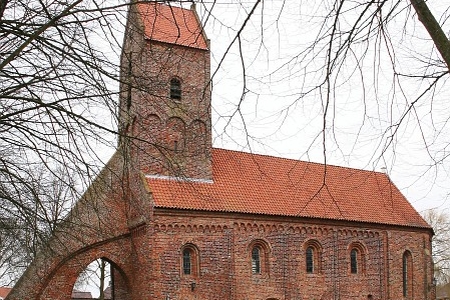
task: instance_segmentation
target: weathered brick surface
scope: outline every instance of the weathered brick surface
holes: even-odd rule
[[[431,274],[431,261],[428,252],[430,248],[429,233],[398,228],[382,228],[368,225],[331,222],[306,222],[300,219],[296,220],[271,219],[264,217],[225,216],[219,217],[207,214],[190,215],[180,212],[178,216],[170,215],[159,215],[155,219],[155,231],[152,257],[159,260],[156,272],[160,274],[161,286],[156,298],[185,299],[367,299],[370,294],[375,299],[403,299],[402,290],[402,258],[404,251],[409,250],[413,255],[414,272],[413,295],[406,299],[432,299],[432,294],[426,289],[432,280],[425,273]],[[181,268],[181,247],[187,243],[195,244],[199,250],[200,271],[198,276],[182,275]],[[304,244],[313,239],[322,246],[320,273],[306,274],[305,251]],[[251,243],[259,240],[264,241],[268,247],[267,263],[263,268],[262,274],[251,274]],[[362,262],[365,266],[361,273],[350,274],[350,245],[356,242],[363,246],[366,251]],[[197,283],[193,292],[189,287],[192,282]]]
[[[122,139],[124,146],[129,152],[131,161],[138,165],[140,170],[146,174],[154,174],[202,179],[212,179],[211,162],[211,119],[210,106],[211,102],[210,91],[210,64],[209,51],[205,50],[145,40],[143,34],[143,27],[141,18],[132,10],[129,16],[128,27],[122,55],[122,74],[123,84],[121,88],[120,115],[120,126],[124,135],[130,137]],[[180,101],[170,99],[170,81],[174,77],[181,81],[182,92]]]
[[[204,213],[158,211],[152,218],[152,222],[134,230],[130,237],[94,247],[65,259],[47,278],[42,291],[35,297],[26,299],[68,299],[74,282],[79,272],[93,260],[100,257],[107,257],[122,273],[116,271],[114,277],[114,288],[116,299],[331,299],[367,299],[369,294],[375,299],[402,299],[402,254],[408,249],[413,255],[414,271],[413,296],[407,299],[433,299],[427,288],[431,280],[425,273],[431,274],[431,262],[427,252],[430,248],[429,235],[426,231],[418,232],[397,228],[379,228],[375,226],[337,222],[316,222],[278,218],[215,215]],[[305,244],[312,239],[322,246],[320,273],[307,275],[305,265]],[[182,249],[185,244],[194,244],[198,250],[198,273],[194,275],[182,275]],[[267,247],[266,260],[262,274],[251,274],[251,246],[254,241],[263,241]],[[349,268],[349,246],[356,241],[365,247],[364,272],[351,275]],[[24,299],[20,296],[10,299]],[[195,288],[190,287],[195,282]]]

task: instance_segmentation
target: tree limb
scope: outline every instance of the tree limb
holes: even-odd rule
[[[410,0],[410,1],[416,12],[419,20],[425,27],[445,62],[450,73],[450,42],[439,24],[432,14],[424,0]]]

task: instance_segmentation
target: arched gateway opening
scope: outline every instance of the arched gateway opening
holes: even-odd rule
[[[54,272],[51,273],[42,293],[37,299],[67,300],[72,299],[73,291],[77,289],[77,280],[86,273],[86,270],[90,268],[92,272],[88,275],[93,276],[93,272],[99,272],[102,267],[105,273],[103,280],[104,287],[96,287],[105,291],[108,286],[110,287],[108,292],[110,300],[122,300],[131,299],[129,283],[127,274],[130,271],[126,269],[130,265],[122,251],[129,251],[128,246],[127,239],[123,239],[105,243],[89,246],[74,253],[59,263]],[[93,267],[97,264],[98,268]],[[98,298],[98,292],[95,296]],[[104,296],[104,300],[108,299]],[[99,273],[98,276],[103,276]]]
[[[105,257],[102,257],[91,262],[78,276],[73,287],[71,297],[73,299],[80,299],[92,297],[92,298],[100,300],[117,300],[129,298],[128,285],[124,274],[117,264]]]
[[[81,272],[75,282],[72,292],[72,299],[75,299],[85,297],[92,297],[100,300],[111,299],[111,284],[112,286],[111,277],[111,265],[105,258],[101,258],[95,260],[88,265],[85,270]]]
[[[132,263],[128,254],[132,252],[132,249],[128,235],[124,235],[118,237],[88,245],[72,252],[68,252],[44,251],[48,254],[39,257],[33,262],[33,266],[27,270],[18,283],[8,296],[8,299],[19,300],[25,299],[34,300],[71,300],[74,286],[80,274],[92,263],[100,259],[106,262],[106,266],[110,269],[108,284],[111,282],[110,293],[111,299],[118,300],[133,299],[131,284],[128,274],[132,274]],[[20,288],[16,288],[18,284]]]

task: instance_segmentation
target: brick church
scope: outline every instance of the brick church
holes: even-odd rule
[[[431,255],[432,230],[384,173],[354,169],[214,148],[211,137],[210,54],[209,42],[194,10],[153,2],[140,2],[130,6],[121,60],[120,139],[117,151],[44,248],[8,296],[7,300],[68,300],[79,273],[93,260],[103,258],[112,265],[112,298],[117,300],[168,299],[236,300],[365,299],[434,299],[433,266]]]

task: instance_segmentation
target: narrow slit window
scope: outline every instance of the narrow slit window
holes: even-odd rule
[[[350,265],[351,273],[354,274],[358,273],[358,251],[356,249],[352,249],[350,253]]]
[[[184,249],[183,254],[183,274],[188,275],[190,275],[192,272],[192,254],[190,249]]]
[[[308,247],[306,250],[306,272],[309,273],[314,273],[314,250],[312,247]]]
[[[409,299],[411,294],[412,288],[412,257],[410,252],[406,251],[403,255],[402,267],[403,279],[402,277],[403,285],[403,297],[407,298]]]
[[[181,82],[179,79],[173,78],[170,82],[170,98],[177,101],[181,100]]]
[[[408,282],[408,263],[407,256],[405,255],[403,255],[403,295],[405,298],[408,294],[408,288],[407,290]]]
[[[255,274],[259,274],[261,273],[261,269],[260,248],[258,247],[254,247],[252,250],[252,273]]]

